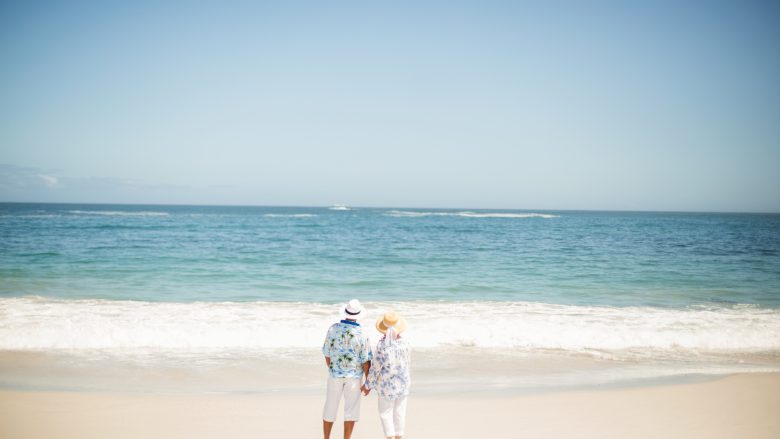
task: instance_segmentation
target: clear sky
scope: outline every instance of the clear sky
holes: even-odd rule
[[[472,208],[780,211],[780,3],[768,1],[527,2],[455,1],[266,2],[229,0],[209,2],[44,2],[0,2],[0,201],[301,205],[411,206]]]

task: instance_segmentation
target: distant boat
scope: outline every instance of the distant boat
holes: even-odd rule
[[[328,209],[332,210],[347,211],[352,210],[351,208],[343,204],[334,204]]]

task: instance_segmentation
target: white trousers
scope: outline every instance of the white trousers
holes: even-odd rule
[[[384,430],[385,437],[402,436],[404,433],[407,397],[403,397],[395,400],[386,399],[382,397],[378,397],[378,407],[380,419]]]
[[[339,378],[329,377],[327,383],[326,400],[323,412],[323,420],[330,422],[334,422],[336,418],[339,405],[343,395],[344,401],[344,421],[358,421],[360,417],[360,399],[361,395],[360,386],[361,378]]]

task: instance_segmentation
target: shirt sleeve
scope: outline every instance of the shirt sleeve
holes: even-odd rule
[[[331,343],[330,343],[333,333],[333,327],[331,327],[328,331],[322,347],[322,353],[327,357],[331,357]]]
[[[369,372],[367,379],[367,386],[370,390],[376,388],[380,369],[381,369],[381,365],[378,360],[379,356],[374,356]]]
[[[358,352],[358,363],[363,364],[367,362],[372,360],[372,355],[369,338],[365,337],[362,344],[360,352]]]

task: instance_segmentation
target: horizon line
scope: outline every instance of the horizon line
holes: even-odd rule
[[[399,206],[366,206],[343,204],[352,209],[427,209],[450,210],[505,210],[529,212],[600,212],[623,213],[649,213],[730,214],[775,215],[779,215],[780,211],[728,211],[686,210],[663,210],[641,209],[542,209],[499,207],[481,208],[463,207]],[[30,201],[0,201],[0,204],[38,204],[116,206],[163,206],[186,207],[271,207],[294,208],[327,208],[342,203],[335,203],[327,205],[274,204],[203,204],[181,203],[116,203],[94,202],[52,202]]]

